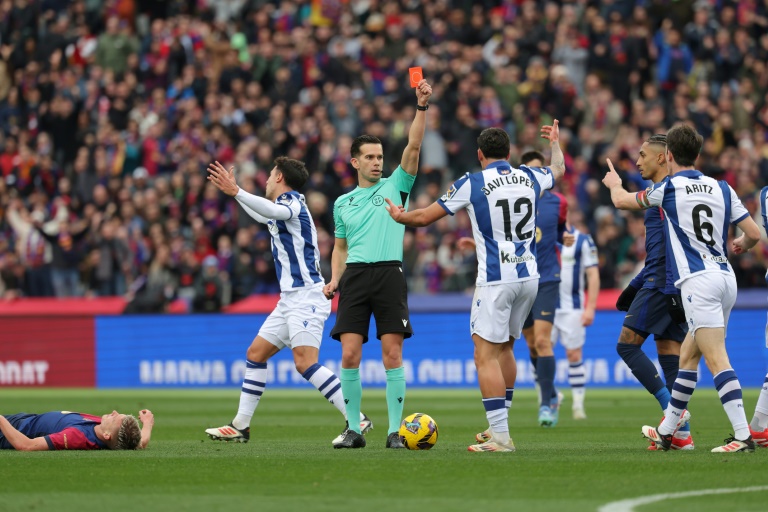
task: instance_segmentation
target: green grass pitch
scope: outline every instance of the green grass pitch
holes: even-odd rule
[[[0,511],[83,511],[110,509],[188,511],[379,511],[408,510],[460,511],[594,511],[608,502],[662,493],[766,485],[767,448],[752,454],[709,454],[731,430],[714,389],[698,389],[691,404],[693,433],[697,449],[692,452],[648,452],[639,430],[644,423],[656,423],[661,417],[654,400],[643,390],[587,390],[587,421],[572,421],[568,389],[559,426],[547,430],[537,427],[535,397],[531,390],[516,393],[509,421],[517,453],[467,453],[475,433],[487,426],[478,391],[408,391],[405,413],[426,412],[436,419],[441,437],[431,451],[385,450],[387,423],[383,390],[364,390],[363,410],[374,420],[374,430],[367,435],[368,448],[360,450],[333,450],[330,442],[344,426],[338,413],[315,391],[268,390],[254,417],[250,444],[214,442],[206,437],[203,429],[228,423],[236,410],[239,391],[135,390],[104,391],[84,390],[0,390],[0,413],[76,410],[99,415],[113,409],[131,413],[146,407],[155,412],[156,426],[149,449],[142,452],[0,452]],[[693,497],[635,507],[638,512],[668,509],[683,511],[767,511],[768,491],[751,492]],[[745,405],[750,419],[758,392],[746,390]]]

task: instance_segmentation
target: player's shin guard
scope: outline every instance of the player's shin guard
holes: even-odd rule
[[[538,381],[541,389],[540,393],[541,399],[541,403],[545,405],[549,404],[554,391],[554,381],[556,365],[554,356],[538,357],[537,365]]]
[[[655,366],[643,351],[641,346],[625,343],[617,343],[617,353],[627,365],[638,380],[647,390],[659,400],[660,406],[664,409],[667,403],[661,403],[668,400],[669,392],[663,393],[659,397],[659,391],[666,388]]]
[[[338,377],[330,370],[325,366],[315,363],[306,370],[302,375],[309,382],[333,405],[339,410],[346,419],[347,415],[341,387],[341,383]]]
[[[674,433],[677,427],[678,422],[682,416],[693,393],[697,382],[697,371],[680,369],[674,384],[670,401],[666,411],[664,420],[658,428],[659,435],[669,435]]]
[[[359,368],[354,368],[350,369],[342,368],[340,374],[341,388],[343,395],[347,413],[347,417],[355,418],[360,416],[362,393],[362,388],[360,379]],[[353,421],[349,423],[349,429],[361,435],[359,422]]]
[[[767,374],[759,396],[755,410],[755,412],[750,425],[754,431],[762,431],[768,428],[768,374]]]
[[[405,372],[402,366],[398,368],[386,370],[386,395],[388,411],[389,427],[388,433],[390,434],[399,431],[404,404],[406,389]]]
[[[263,393],[265,389],[267,373],[267,362],[262,363],[246,360],[246,369],[242,386],[238,411],[236,416],[232,423],[234,427],[241,430],[249,427],[253,415]]]
[[[714,382],[726,413],[733,427],[735,440],[743,441],[749,438],[750,434],[742,400],[742,390],[736,374],[733,369],[727,369],[714,376]]]

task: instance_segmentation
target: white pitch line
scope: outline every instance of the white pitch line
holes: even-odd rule
[[[734,488],[706,489],[674,493],[668,493],[652,495],[636,498],[623,500],[609,503],[600,507],[597,512],[632,512],[637,507],[669,499],[675,499],[708,495],[725,494],[745,492],[753,492],[768,491],[768,486],[752,486],[754,487]]]

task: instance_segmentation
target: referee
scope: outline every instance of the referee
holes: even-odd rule
[[[351,163],[358,173],[358,187],[337,199],[334,205],[335,243],[332,259],[332,279],[324,288],[324,294],[330,300],[338,290],[340,295],[336,320],[331,336],[342,343],[341,387],[350,417],[359,417],[362,395],[359,371],[363,344],[367,342],[371,313],[375,319],[378,337],[382,345],[382,358],[386,373],[386,394],[389,422],[386,448],[404,448],[398,434],[404,404],[406,385],[402,357],[403,340],[413,334],[407,303],[407,288],[402,266],[404,227],[392,220],[386,208],[385,197],[405,207],[417,173],[420,149],[425,132],[427,108],[432,88],[424,79],[416,87],[417,109],[400,165],[389,178],[383,178],[383,149],[381,141],[373,136],[363,134],[354,140],[351,147]],[[358,422],[350,422],[349,427],[334,444],[334,448],[363,448],[366,444]]]

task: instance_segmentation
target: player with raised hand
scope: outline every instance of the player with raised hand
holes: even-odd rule
[[[478,137],[478,158],[483,170],[475,173],[469,173],[455,182],[445,195],[427,208],[406,212],[388,199],[388,211],[395,221],[413,227],[426,226],[463,208],[467,209],[472,225],[478,260],[478,274],[470,321],[470,331],[475,347],[475,361],[480,388],[489,425],[489,440],[468,447],[473,452],[493,451],[510,452],[515,450],[509,431],[505,390],[514,385],[504,374],[502,360],[509,357],[514,364],[513,342],[520,337],[524,320],[537,294],[539,273],[537,265],[535,233],[538,203],[543,191],[552,188],[565,171],[564,157],[559,145],[559,127],[556,119],[552,126],[542,127],[542,137],[550,140],[552,155],[550,169],[524,166],[513,169],[509,163],[510,143],[508,135],[502,129],[488,128]]]
[[[538,204],[536,229],[537,263],[540,275],[537,296],[523,326],[523,332],[529,351],[531,363],[535,371],[535,380],[539,387],[539,401],[538,422],[541,427],[553,427],[558,423],[559,408],[562,394],[557,391],[554,384],[556,369],[556,364],[552,342],[552,331],[556,316],[561,278],[561,261],[558,243],[562,243],[566,228],[567,202],[564,196],[550,190],[545,190]],[[528,152],[521,156],[522,164],[534,167],[543,167],[544,156],[537,152]]]
[[[678,373],[680,357],[680,348],[688,329],[679,291],[667,274],[664,222],[661,206],[645,209],[644,220],[646,231],[645,251],[646,255],[644,268],[630,283],[621,294],[616,305],[618,310],[627,312],[617,346],[617,352],[638,380],[658,402],[663,412],[669,403],[673,385]],[[636,164],[643,178],[657,184],[670,179],[665,155],[667,136],[663,134],[654,134],[642,144]],[[689,424],[685,423],[673,436],[672,449],[692,450],[694,446]],[[642,345],[652,333],[654,337],[659,361],[664,374],[663,382],[655,365],[642,350]],[[652,442],[649,449],[656,450],[656,444]]]
[[[415,116],[400,163],[389,178],[383,178],[383,149],[381,141],[374,136],[362,135],[354,139],[351,148],[351,162],[358,174],[358,187],[337,199],[334,205],[335,241],[332,257],[332,278],[323,291],[330,300],[338,290],[340,296],[335,324],[330,335],[342,344],[341,386],[349,412],[353,416],[360,411],[362,392],[359,369],[363,344],[367,342],[371,315],[376,319],[377,337],[381,340],[383,365],[386,371],[386,397],[389,423],[386,448],[405,449],[398,435],[406,393],[405,371],[402,360],[403,340],[412,335],[407,299],[407,287],[402,267],[404,227],[392,222],[385,208],[385,198],[406,204],[418,170],[419,155],[426,127],[426,112],[433,88],[423,79],[414,84],[417,103]],[[340,440],[333,445],[337,448],[363,448],[366,443],[357,424],[350,424]]]
[[[249,216],[267,226],[272,238],[272,253],[281,290],[280,300],[261,328],[247,351],[246,367],[237,415],[229,425],[204,431],[214,440],[246,442],[250,439],[250,422],[266,386],[268,360],[284,347],[289,347],[293,354],[296,370],[348,419],[347,410],[338,377],[328,368],[318,363],[324,323],[330,314],[331,306],[322,293],[324,282],[320,273],[319,254],[316,229],[303,195],[298,192],[308,179],[308,172],[303,162],[285,157],[278,157],[266,183],[266,198],[258,197],[239,188],[234,177],[234,166],[228,170],[218,162],[210,164],[208,180],[224,193],[235,198]],[[356,410],[353,421],[364,433],[372,428],[372,422],[363,414]]]
[[[686,408],[697,382],[697,368],[702,356],[713,375],[715,385],[734,432],[724,445],[714,448],[712,452],[727,452],[754,451],[755,446],[744,411],[741,388],[736,374],[730,364],[725,345],[728,319],[736,299],[736,279],[726,254],[729,224],[736,224],[744,233],[733,241],[734,253],[746,252],[758,242],[760,235],[759,229],[731,187],[725,182],[707,177],[693,167],[703,145],[703,139],[694,129],[686,125],[673,127],[667,134],[666,160],[672,178],[656,184],[644,191],[634,194],[623,189],[620,178],[608,159],[609,171],[602,181],[610,190],[613,204],[619,209],[638,210],[661,206],[663,210],[666,226],[668,264],[676,287],[680,289],[689,331],[681,348],[680,367],[662,423],[657,427],[643,426],[642,433],[664,451],[670,449],[675,429],[688,415]]]

